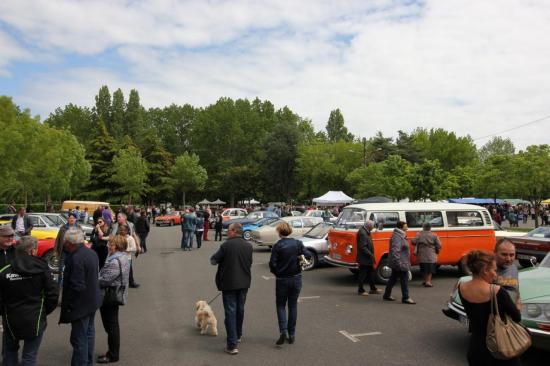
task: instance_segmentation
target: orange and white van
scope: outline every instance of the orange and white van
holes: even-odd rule
[[[324,258],[329,264],[348,268],[354,272],[357,267],[356,259],[357,249],[357,230],[368,220],[372,220],[375,225],[372,235],[374,247],[376,275],[377,281],[386,283],[392,273],[388,265],[389,241],[397,222],[402,221],[407,223],[408,227],[407,236],[411,250],[411,264],[416,265],[416,258],[413,254],[414,248],[410,242],[422,228],[424,222],[429,222],[432,227],[432,232],[438,235],[442,246],[438,259],[438,265],[458,265],[461,272],[467,273],[462,260],[471,249],[482,249],[493,251],[496,242],[494,226],[489,212],[481,206],[450,203],[368,203],[351,205],[344,208],[334,228],[330,232],[328,237],[329,245],[329,254]]]

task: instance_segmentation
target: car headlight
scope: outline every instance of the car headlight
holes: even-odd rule
[[[348,254],[348,255],[352,253],[353,247],[351,244],[348,244],[346,247],[346,254]]]
[[[538,304],[527,304],[526,307],[526,315],[531,318],[538,318],[542,313],[542,307]]]
[[[550,322],[550,303],[542,304],[532,303],[523,304],[522,314],[523,318],[527,320],[537,321]]]

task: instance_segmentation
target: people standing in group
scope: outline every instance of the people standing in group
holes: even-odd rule
[[[233,355],[238,354],[238,344],[241,340],[243,332],[244,309],[247,293],[251,283],[251,267],[253,259],[253,248],[251,244],[242,238],[243,231],[241,223],[230,224],[228,231],[228,238],[211,258],[211,265],[218,265],[215,281],[219,291],[222,291],[222,295],[225,317],[225,325],[227,336],[225,352]]]
[[[498,240],[495,246],[495,251],[496,271],[497,275],[494,281],[494,283],[504,288],[508,293],[510,297],[521,311],[521,302],[519,288],[519,272],[515,263],[516,253],[515,245],[507,238],[503,238]]]
[[[125,224],[120,224],[119,226],[117,235],[120,235],[126,238],[127,244],[126,252],[127,256],[127,259],[129,263],[129,288],[137,288],[141,285],[135,281],[134,277],[133,262],[132,255],[138,255],[140,250],[138,245],[135,240],[135,239],[130,233],[129,225]],[[110,239],[111,238],[115,235],[111,235]]]
[[[102,216],[104,220],[107,225],[111,225],[113,221],[113,216],[111,211],[108,205],[106,205],[105,207],[104,205],[102,212]]]
[[[111,238],[108,243],[108,256],[104,266],[99,273],[99,281],[100,287],[104,292],[106,288],[122,288],[123,294],[123,303],[125,304],[127,300],[127,290],[129,283],[129,278],[130,264],[126,255],[127,245],[127,237],[120,235],[116,235]],[[119,361],[120,353],[120,337],[119,314],[119,308],[120,304],[116,303],[103,302],[100,311],[102,321],[105,331],[107,334],[108,350],[105,354],[98,357],[97,363],[111,363]]]
[[[191,207],[191,209],[185,209],[184,214],[181,221],[182,233],[182,239],[181,246],[183,250],[188,250],[188,251],[192,250],[193,244],[193,236],[195,235],[196,221],[196,216],[194,215],[194,211]]]
[[[15,236],[16,240],[23,236],[30,236],[32,231],[33,227],[32,223],[29,217],[26,213],[26,208],[22,207],[18,210],[18,214],[13,217],[11,224],[12,229],[15,231]]]
[[[391,294],[393,288],[398,279],[400,280],[402,296],[402,303],[407,304],[417,304],[409,295],[409,289],[408,285],[409,277],[409,272],[411,267],[410,256],[410,250],[406,235],[406,232],[408,228],[406,223],[402,221],[398,221],[391,237],[389,248],[389,267],[391,268],[392,272],[384,292],[383,299],[387,301],[395,301]]]
[[[357,235],[357,252],[356,261],[359,265],[358,272],[358,295],[379,294],[383,292],[375,287],[374,268],[375,263],[374,248],[371,233],[374,227],[374,222],[368,219],[359,229]],[[368,294],[364,288],[364,283],[366,279],[370,288]]]
[[[100,270],[104,266],[108,253],[108,246],[107,246],[110,234],[111,234],[111,227],[106,224],[103,218],[98,218],[95,226],[91,234],[91,239],[92,244],[91,248],[95,251],[98,257]]]
[[[302,280],[300,260],[300,256],[304,256],[307,260],[311,260],[312,255],[305,247],[301,241],[288,237],[293,232],[288,222],[282,222],[276,227],[280,240],[276,242],[272,248],[269,264],[270,270],[276,277],[276,305],[279,330],[279,337],[275,345],[280,346],[287,342],[292,345],[295,340],[295,334],[297,318],[297,302],[302,286]],[[288,306],[288,318],[287,315],[287,304]]]
[[[146,241],[148,235],[150,231],[150,224],[145,210],[141,210],[140,215],[137,219],[135,223],[135,229],[140,241],[141,252],[146,254],[147,250]]]
[[[412,240],[412,244],[416,246],[416,250],[415,250],[417,261],[420,265],[420,269],[423,279],[423,287],[433,287],[432,281],[432,277],[435,273],[437,269],[437,257],[441,249],[441,243],[437,235],[432,232],[430,222],[423,223],[423,230],[418,233]]]
[[[202,244],[202,240],[204,229],[204,225],[205,219],[204,219],[202,214],[197,212],[196,217],[195,233],[197,245],[197,249],[200,249]]]
[[[216,212],[215,223],[215,227],[214,225],[215,231],[215,241],[218,241],[218,236],[220,242],[222,239],[223,219],[221,210],[219,210]]]
[[[9,332],[7,328],[3,333],[3,366],[14,366],[23,365],[27,366],[36,365],[38,352],[47,324],[46,317],[57,308],[58,296],[58,287],[54,282],[46,262],[37,257],[38,249],[38,242],[36,238],[28,236],[22,236],[15,249],[16,256],[10,265],[3,266],[0,270],[0,301],[2,308],[2,315],[3,323],[9,325]],[[21,340],[24,344],[22,350],[21,358],[19,358],[18,352]]]
[[[71,229],[64,234],[64,247],[67,253],[64,271],[64,282],[59,323],[71,323],[71,331],[70,342],[73,348],[71,366],[93,365],[94,361],[95,329],[94,321],[96,310],[100,307],[102,300],[100,293],[98,278],[98,269],[99,265],[97,256],[94,251],[84,247],[84,235],[81,230]]]
[[[15,257],[15,249],[14,245],[15,241],[14,242],[15,233],[11,226],[7,225],[1,225],[0,228],[0,269],[7,265],[11,263]]]
[[[80,221],[84,223],[84,224],[88,224],[89,218],[89,214],[88,209],[86,206],[83,211],[81,213],[80,217]]]
[[[127,215],[121,212],[116,215],[116,222],[112,223],[111,226],[112,229],[111,232],[112,235],[116,235],[120,232],[118,232],[120,224],[121,225],[125,225],[128,227],[129,231],[129,235],[133,236],[136,232],[135,227],[133,223],[127,220]]]
[[[466,257],[466,263],[472,274],[472,280],[460,283],[458,287],[459,296],[469,320],[471,336],[467,353],[467,359],[470,366],[503,365],[521,365],[519,357],[506,360],[499,360],[493,357],[487,348],[486,342],[487,334],[487,325],[489,320],[489,316],[493,311],[491,304],[492,291],[495,291],[498,305],[498,309],[501,316],[509,315],[514,322],[521,322],[521,314],[507,292],[501,286],[492,284],[497,274],[497,268],[494,254],[486,251],[478,250],[472,250]]]

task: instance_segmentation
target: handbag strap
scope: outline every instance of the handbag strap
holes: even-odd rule
[[[493,315],[498,315],[496,316],[500,317],[498,303],[496,290],[495,292],[495,285],[491,284],[491,288],[490,286],[491,292],[491,311]]]

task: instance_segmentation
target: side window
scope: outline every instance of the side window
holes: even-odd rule
[[[449,227],[468,227],[483,226],[484,222],[481,213],[477,211],[447,211],[446,215]]]
[[[421,211],[417,212],[406,212],[406,221],[409,228],[421,228],[424,223],[430,223],[432,227],[443,227],[443,222],[442,213],[438,211]]]
[[[369,220],[371,220],[375,223],[375,227],[381,230],[387,228],[395,228],[397,223],[399,220],[399,216],[398,212],[372,212],[369,217]]]
[[[38,217],[34,216],[29,216],[30,221],[34,227],[41,227],[45,226]]]
[[[291,226],[294,228],[302,228],[302,222],[299,220],[294,220],[291,222]]]

